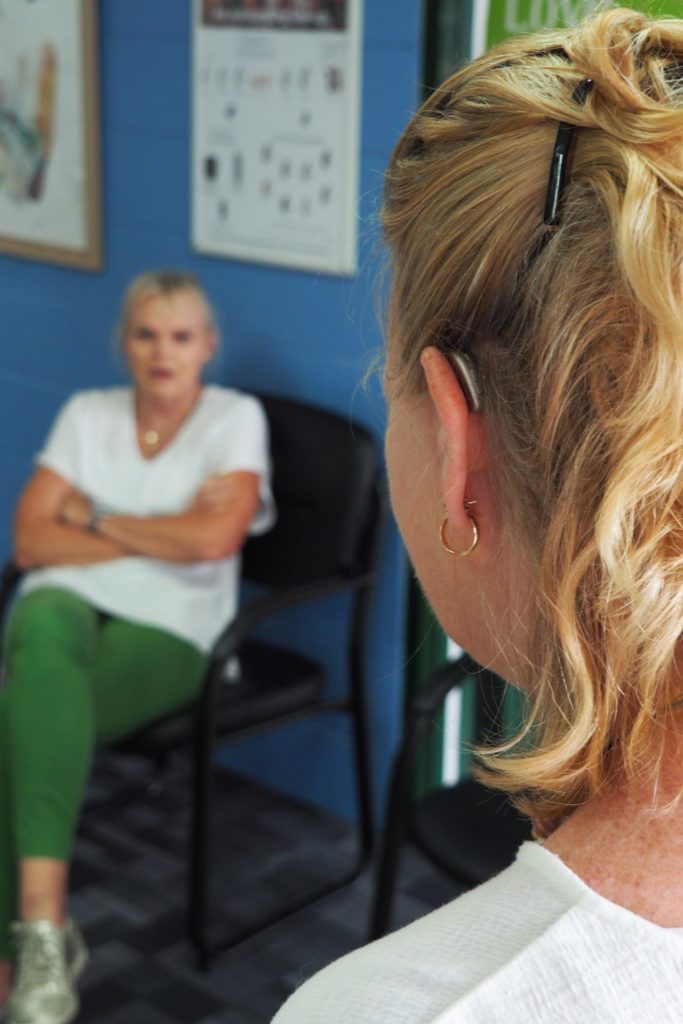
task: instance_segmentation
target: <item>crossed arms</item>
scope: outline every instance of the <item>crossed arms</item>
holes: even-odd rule
[[[143,517],[113,515],[100,519],[95,533],[89,529],[92,517],[91,501],[51,469],[39,467],[20,496],[15,518],[15,560],[21,569],[61,564],[86,565],[132,555],[136,555],[173,562],[186,563],[216,560],[229,557],[240,550],[259,505],[259,475],[246,470],[207,478],[187,509],[178,515]]]

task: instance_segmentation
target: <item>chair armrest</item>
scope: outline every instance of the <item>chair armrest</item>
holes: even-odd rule
[[[457,687],[463,684],[466,678],[480,671],[480,666],[464,653],[460,658],[442,663],[432,672],[425,687],[416,697],[408,708],[403,736],[395,761],[395,784],[403,793],[412,775],[415,760],[429,733],[435,717],[449,693]]]
[[[4,617],[7,606],[12,596],[14,590],[24,573],[11,559],[5,562],[0,571],[0,622]]]
[[[16,586],[23,575],[23,571],[11,560],[7,560],[0,570],[0,661],[3,656],[4,636],[4,632],[1,628],[5,618],[9,604]]]
[[[453,689],[463,684],[466,679],[480,671],[479,667],[466,653],[454,661],[447,661],[437,667],[432,673],[426,686],[417,695],[409,707],[408,712],[409,717],[413,719],[432,718],[438,711],[448,695]]]
[[[374,579],[374,573],[359,575],[330,577],[293,587],[274,590],[249,600],[241,607],[236,616],[226,627],[216,641],[211,652],[211,659],[214,664],[223,664],[227,658],[234,654],[239,646],[257,626],[275,614],[287,608],[350,590],[355,590],[370,586]]]
[[[397,854],[397,836],[402,835],[407,823],[416,760],[429,733],[435,716],[448,694],[456,687],[462,684],[467,676],[478,671],[479,667],[467,654],[463,654],[459,659],[442,663],[432,672],[425,687],[411,703],[406,719],[403,737],[395,755],[390,783],[386,819],[385,857],[389,857],[389,864]]]

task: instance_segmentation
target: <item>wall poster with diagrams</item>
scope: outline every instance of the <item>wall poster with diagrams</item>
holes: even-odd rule
[[[356,271],[360,100],[361,0],[193,0],[193,96],[192,243],[198,251],[227,257],[350,276]]]
[[[87,0],[0,0],[0,252],[92,270],[101,267],[101,224],[100,201],[97,2]]]

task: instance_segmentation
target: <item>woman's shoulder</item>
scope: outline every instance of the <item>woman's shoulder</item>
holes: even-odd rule
[[[551,891],[540,896],[533,869],[520,857],[512,866],[493,879],[401,929],[351,953],[327,967],[293,995],[272,1024],[305,1024],[319,1019],[334,1024],[374,1024],[390,1020],[395,1024],[430,1024],[524,947],[531,934],[549,925],[566,906],[566,896],[553,900]],[[533,926],[527,916],[529,909],[534,920]]]
[[[86,389],[73,393],[62,406],[62,411],[67,411],[73,415],[112,414],[129,410],[131,402],[131,389],[123,387],[113,387],[111,388],[98,388]]]
[[[204,387],[201,404],[201,415],[215,424],[219,421],[230,421],[231,425],[238,424],[243,421],[246,426],[251,426],[255,420],[262,420],[265,416],[261,401],[257,396],[237,389],[212,384]]]
[[[532,1008],[540,1000],[547,1008],[546,988],[561,984],[582,987],[586,970],[594,970],[600,979],[608,977],[613,962],[628,965],[630,956],[648,942],[649,923],[634,916],[629,930],[615,907],[615,913],[554,855],[532,844],[524,844],[514,864],[494,878],[404,928],[333,963],[293,995],[273,1024],[303,1024],[323,1018],[329,1024],[379,1024],[389,1019],[395,1024],[453,1024],[468,1021],[576,1021],[577,1016],[533,1016]],[[672,935],[662,939],[675,961],[680,950],[683,972],[683,937]],[[519,1006],[510,1005],[505,992],[517,991]],[[572,998],[581,1001],[575,989]]]
[[[260,399],[255,395],[237,388],[230,387],[214,384],[206,384],[203,390],[203,399],[205,404],[209,404],[229,410],[252,405],[261,406]]]
[[[506,955],[439,1018],[438,1024],[462,1024],[483,1020],[513,1024],[574,1024],[578,1021],[617,1020],[625,1024],[676,1024],[680,1019],[680,992],[683,986],[683,929],[663,928],[604,898],[586,885],[556,855],[541,847],[526,843],[516,861],[521,888],[510,903],[529,925],[526,936],[514,956]],[[510,921],[496,910],[497,946],[501,944]],[[553,912],[538,916],[535,903],[547,903]]]

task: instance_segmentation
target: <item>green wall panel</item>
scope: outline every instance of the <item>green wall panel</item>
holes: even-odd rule
[[[588,14],[605,5],[604,0],[488,0],[488,9],[487,42],[488,46],[510,36],[529,33],[545,28],[571,27]],[[630,3],[625,0],[623,5],[615,4],[611,6],[629,6],[635,9],[656,15],[674,15],[680,17],[683,13],[683,3],[679,0],[636,0]]]

